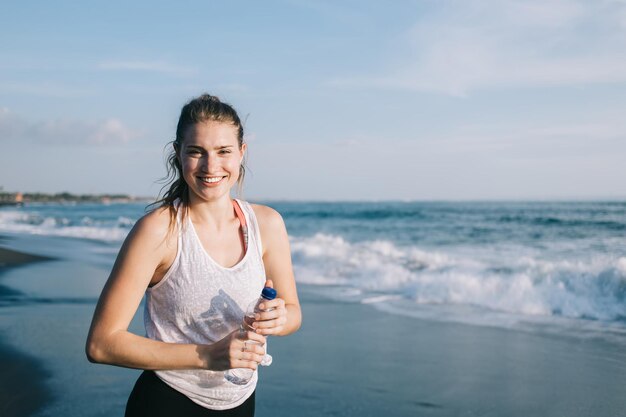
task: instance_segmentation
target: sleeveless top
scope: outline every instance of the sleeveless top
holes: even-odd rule
[[[254,212],[247,202],[237,200],[249,229],[245,255],[237,264],[229,268],[221,266],[209,256],[202,245],[189,216],[182,226],[178,212],[179,231],[177,255],[172,265],[159,283],[147,289],[144,311],[144,321],[147,337],[155,340],[172,343],[213,344],[240,327],[247,306],[258,298],[266,280],[262,256],[262,249],[259,228]],[[195,370],[173,370],[155,371],[156,375],[172,388],[182,393],[196,403],[208,409],[221,410],[233,408],[243,403],[255,391],[258,375],[256,371],[248,384],[241,386],[233,384],[224,379],[224,371]]]

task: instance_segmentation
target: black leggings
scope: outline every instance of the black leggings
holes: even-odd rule
[[[151,371],[144,371],[138,379],[131,393],[127,403],[125,417],[141,417],[145,416],[156,417],[167,417],[176,416],[185,417],[220,416],[243,417],[253,417],[255,410],[255,392],[244,403],[232,409],[224,410],[211,410],[198,405],[183,394],[170,387],[159,378]]]

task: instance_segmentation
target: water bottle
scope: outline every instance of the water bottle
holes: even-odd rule
[[[263,289],[260,297],[249,305],[243,318],[242,324],[242,328],[247,331],[251,330],[254,331],[252,324],[254,323],[256,314],[262,311],[270,311],[274,309],[259,310],[259,306],[263,301],[273,300],[276,296],[276,292],[273,288],[265,287]],[[252,369],[246,368],[234,368],[225,372],[224,377],[230,382],[237,385],[244,385],[248,383],[252,377],[254,372]],[[266,353],[261,361],[260,365],[265,366],[271,365],[272,361],[272,356],[267,353],[267,341],[265,347]],[[249,341],[246,343],[258,343],[253,341]]]

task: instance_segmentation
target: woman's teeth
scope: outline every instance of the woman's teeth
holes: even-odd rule
[[[202,181],[208,183],[215,183],[220,181],[223,177],[204,177],[206,178],[201,178]]]

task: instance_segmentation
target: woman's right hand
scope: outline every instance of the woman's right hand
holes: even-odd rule
[[[246,331],[242,329],[237,329],[219,341],[209,346],[209,361],[208,365],[209,369],[216,371],[222,371],[234,368],[247,368],[256,370],[258,365],[262,360],[265,353],[265,337],[252,331]]]

